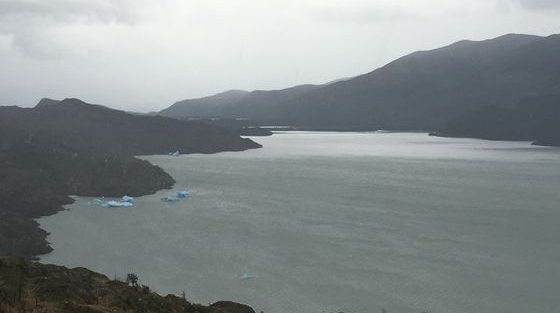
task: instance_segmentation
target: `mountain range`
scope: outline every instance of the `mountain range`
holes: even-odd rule
[[[168,117],[179,118],[212,118],[216,117],[223,118],[244,118],[264,120],[268,120],[270,112],[283,103],[304,95],[321,88],[321,85],[301,85],[281,90],[270,90],[272,91],[258,90],[254,91],[232,90],[228,91],[204,98],[179,101],[170,107],[159,112],[159,115]]]
[[[324,85],[305,85],[279,90],[250,92],[235,90],[199,99],[183,100],[160,112],[160,115],[182,119],[187,118],[243,118],[263,124],[290,125],[306,129],[325,130],[405,130],[450,133],[449,124],[486,107],[511,109],[530,98],[560,95],[560,34],[543,37],[530,35],[510,34],[493,39],[481,41],[461,41],[439,49],[414,52],[364,75]],[[502,139],[514,137],[507,135]]]

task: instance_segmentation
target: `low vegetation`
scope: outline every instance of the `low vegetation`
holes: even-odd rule
[[[103,275],[82,268],[68,269],[64,267],[31,262],[16,258],[0,257],[0,312],[5,313],[35,312],[48,313],[58,312],[63,313],[104,313],[109,312],[118,313],[133,312],[156,313],[255,313],[253,309],[248,306],[228,301],[219,302],[206,306],[191,303],[181,297],[173,295],[161,296],[151,291],[148,287],[112,280]]]

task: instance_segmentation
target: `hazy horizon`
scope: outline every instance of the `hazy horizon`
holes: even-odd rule
[[[319,84],[345,77],[351,77],[369,72],[397,58],[418,50],[427,50],[444,46],[460,40],[484,40],[510,33],[518,33],[545,36],[560,32],[560,21],[556,18],[560,10],[560,2],[549,0],[444,1],[440,0],[419,1],[351,0],[343,5],[336,1],[236,1],[176,1],[54,0],[48,1],[26,0],[0,0],[0,78],[3,83],[0,90],[0,105],[34,106],[42,97],[58,99],[72,97],[121,109],[142,112],[160,110],[181,99],[203,97],[227,90],[281,89],[300,84]]]

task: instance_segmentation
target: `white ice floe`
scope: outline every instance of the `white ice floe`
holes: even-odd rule
[[[238,278],[241,280],[248,280],[256,278],[256,276],[254,275],[245,273],[245,274],[242,275]]]
[[[134,205],[130,202],[118,201],[108,201],[102,206],[109,207],[131,207]]]

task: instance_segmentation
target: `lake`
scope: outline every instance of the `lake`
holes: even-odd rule
[[[82,198],[56,215],[39,219],[41,226],[49,232],[54,252],[41,258],[45,262],[75,267],[84,266],[112,277],[124,278],[129,271],[138,274],[140,282],[161,293],[186,294],[189,301],[205,304],[219,300],[235,300],[267,313],[378,312],[384,307],[389,312],[473,313],[557,312],[560,306],[560,148],[534,147],[525,142],[499,142],[431,137],[418,133],[329,133],[291,132],[253,138],[265,147],[256,150],[209,155],[151,156],[142,158],[160,166],[177,180],[176,188],[137,198],[133,208],[104,208],[94,204],[90,198]],[[191,197],[177,203],[165,203],[159,199],[184,188],[190,189]]]

